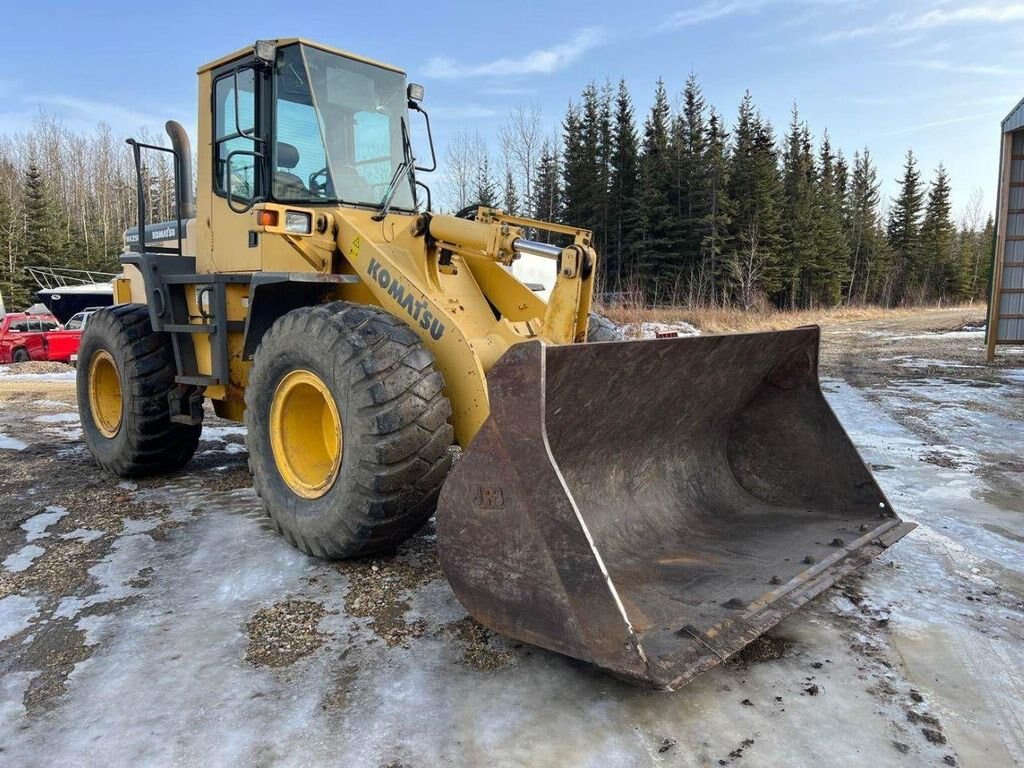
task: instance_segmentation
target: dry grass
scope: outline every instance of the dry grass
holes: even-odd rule
[[[707,333],[750,332],[787,329],[803,325],[826,325],[838,323],[918,316],[936,311],[939,307],[921,307],[888,309],[870,306],[843,307],[828,309],[792,311],[767,310],[763,311],[747,311],[733,307],[667,307],[651,309],[650,308],[620,307],[602,307],[598,311],[618,323],[660,322],[667,323],[682,321],[689,323]],[[984,316],[984,305],[964,305],[959,307],[941,307],[942,312],[962,311],[965,320]]]

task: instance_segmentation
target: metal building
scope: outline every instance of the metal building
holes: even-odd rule
[[[996,243],[992,275],[986,340],[987,344],[987,359],[992,362],[997,344],[1024,344],[1024,99],[1003,120],[996,222]]]

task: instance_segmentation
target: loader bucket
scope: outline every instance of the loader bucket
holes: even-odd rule
[[[854,568],[866,563],[915,526],[900,522],[822,395],[817,378],[818,328],[812,327],[781,332],[560,346],[525,343],[512,347],[488,374],[491,414],[443,486],[436,516],[441,564],[456,595],[474,618],[500,633],[586,661],[657,688],[675,689],[733,654]]]

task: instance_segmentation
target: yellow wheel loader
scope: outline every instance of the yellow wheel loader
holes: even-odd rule
[[[410,140],[409,115],[419,113],[430,136],[422,90],[397,68],[304,40],[264,40],[200,68],[196,195],[193,201],[190,141],[179,124],[169,123],[170,149],[131,141],[139,174],[139,226],[128,233],[123,275],[115,280],[115,306],[95,314],[81,341],[77,396],[87,445],[100,466],[125,477],[180,469],[197,449],[207,399],[219,416],[245,422],[253,483],[275,528],[304,553],[329,558],[359,557],[395,546],[435,514],[440,563],[455,593],[475,619],[501,633],[572,656],[658,688],[673,689],[726,658],[844,575],[907,533],[819,391],[817,371],[819,330],[596,343],[615,334],[592,321],[591,302],[597,259],[588,231],[478,207],[457,216],[432,213],[429,188],[420,179]],[[177,220],[147,226],[142,155],[153,151],[171,152],[177,176]],[[509,270],[524,255],[549,259],[554,282],[546,301]],[[453,443],[464,451],[453,467]]]

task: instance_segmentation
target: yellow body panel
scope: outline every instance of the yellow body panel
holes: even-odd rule
[[[327,298],[377,305],[409,324],[435,356],[452,406],[456,440],[465,447],[489,415],[486,373],[512,345],[536,338],[556,345],[585,340],[596,259],[587,230],[510,216],[493,209],[479,208],[475,220],[438,215],[391,212],[381,221],[374,209],[333,204],[299,206],[264,202],[241,214],[230,208],[225,197],[215,192],[211,89],[215,69],[252,54],[249,47],[199,68],[199,110],[196,173],[196,219],[188,226],[183,255],[194,256],[197,274],[247,275],[260,272],[358,275],[360,283],[339,283]],[[249,283],[227,283],[227,320],[236,324],[227,334],[229,381],[205,389],[219,416],[242,419],[250,363],[242,359],[244,334],[239,328],[249,312]],[[545,302],[506,269],[517,257],[517,242],[523,242],[526,229],[550,231],[572,242],[557,253],[560,269],[549,302]],[[214,376],[213,334],[192,333],[199,376]],[[145,300],[140,272],[128,266],[117,288],[118,299]],[[201,282],[185,287],[190,324],[209,323],[198,296],[208,285]],[[286,211],[309,212],[315,225],[308,234],[291,234],[282,229]],[[308,41],[306,44],[396,72],[401,70]],[[260,225],[262,211],[277,211],[279,225]],[[279,45],[297,41],[281,39]]]

